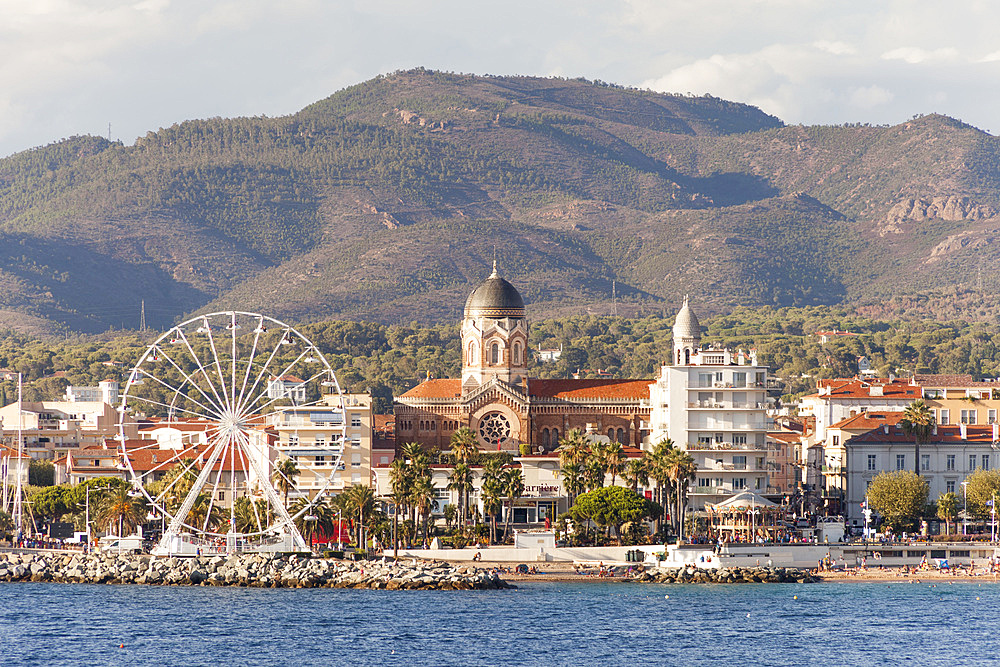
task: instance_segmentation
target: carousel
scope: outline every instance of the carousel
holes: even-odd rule
[[[784,511],[783,507],[751,491],[743,491],[718,504],[707,505],[709,528],[712,538],[725,542],[739,542],[780,541],[780,536],[789,529],[783,520]]]

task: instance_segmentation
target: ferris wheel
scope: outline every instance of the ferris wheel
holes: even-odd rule
[[[161,519],[163,534],[153,553],[159,555],[309,550],[295,523],[329,489],[342,462],[345,424],[343,394],[333,370],[314,344],[292,326],[257,313],[227,311],[198,316],[171,328],[148,347],[129,374],[120,395],[117,441],[121,468],[127,471],[136,493],[144,496],[150,508],[149,519]],[[295,452],[278,441],[276,428],[314,412],[322,415],[331,437],[310,449],[322,448],[329,476],[316,472],[311,479],[311,493],[297,488],[296,475],[279,462]],[[312,497],[291,515],[281,497]]]

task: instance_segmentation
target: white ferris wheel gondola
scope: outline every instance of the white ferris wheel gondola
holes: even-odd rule
[[[274,465],[279,456],[273,429],[273,416],[285,406],[340,413],[339,430],[327,445],[334,470],[339,469],[343,457],[344,401],[339,383],[327,360],[307,338],[288,324],[259,314],[227,311],[197,316],[170,329],[149,346],[130,373],[120,396],[118,441],[121,464],[127,470],[136,491],[141,492],[153,512],[163,519],[164,531],[154,555],[192,555],[199,553],[273,551],[303,551],[309,549],[294,523],[300,515],[311,511],[315,502],[306,504],[293,516],[283,504],[278,488],[297,492],[296,483]],[[170,432],[167,446],[158,438],[135,440],[141,416],[156,415],[155,425]],[[330,476],[316,495],[323,495],[333,482]]]

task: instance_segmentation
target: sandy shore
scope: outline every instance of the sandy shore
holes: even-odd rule
[[[918,583],[1000,583],[998,576],[978,567],[971,572],[966,568],[955,569],[952,573],[946,571],[928,570],[915,573],[905,573],[899,568],[836,571],[816,573],[822,582],[836,583],[853,582]],[[503,579],[513,583],[548,582],[591,582],[628,581],[625,576],[605,577],[598,577],[596,568],[591,569],[589,574],[580,573],[569,562],[545,563],[525,563],[538,571],[533,574],[519,574],[514,571],[514,563],[482,561],[474,564],[476,567],[499,570]]]
[[[904,572],[898,568],[886,568],[881,570],[877,569],[822,572],[815,575],[825,582],[873,582],[896,583],[927,583],[931,584],[946,583],[1000,583],[996,573],[991,573],[984,569],[977,568],[973,570],[962,568],[951,571],[926,570],[913,573]]]

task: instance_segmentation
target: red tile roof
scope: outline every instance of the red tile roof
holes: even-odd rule
[[[914,376],[914,380],[923,387],[937,388],[970,387],[995,387],[1000,386],[999,382],[984,382],[974,380],[972,375],[968,374],[919,374]]]
[[[401,395],[401,397],[412,398],[456,398],[461,396],[461,379],[430,379],[423,382]]]
[[[963,440],[961,436],[961,427],[953,425],[937,427],[937,433],[930,436],[928,444],[960,445],[967,442],[980,443],[993,443],[993,431],[992,426],[967,426],[967,437]],[[913,444],[913,437],[906,434],[899,426],[890,426],[887,434],[882,426],[850,439],[852,443],[900,443]]]
[[[922,396],[921,387],[911,384],[909,380],[897,379],[891,382],[887,379],[874,379],[870,381],[855,379],[821,379],[816,382],[819,389],[830,387],[830,394],[813,394],[813,396],[847,399],[852,398],[890,398],[902,400],[914,400]],[[882,386],[882,395],[872,395],[871,386]]]
[[[803,437],[801,433],[794,431],[771,431],[766,434],[768,438],[788,444],[796,444],[800,442]]]
[[[559,398],[576,400],[599,399],[631,399],[636,400],[649,398],[649,386],[653,380],[601,379],[531,379],[528,383],[529,393],[533,397]]]
[[[903,419],[903,412],[893,411],[867,411],[844,419],[828,427],[833,429],[868,430],[875,429],[887,424],[893,426]]]

